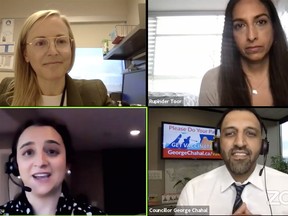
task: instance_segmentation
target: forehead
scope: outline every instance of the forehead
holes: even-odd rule
[[[64,145],[61,135],[52,127],[50,126],[30,126],[23,131],[18,140],[18,147],[19,149],[19,144],[22,144],[28,142],[37,142],[42,143],[46,140],[54,140],[58,142],[59,144]]]
[[[52,15],[44,19],[45,18],[43,18],[35,22],[30,30],[27,35],[28,38],[43,37],[51,37],[63,35],[69,35],[69,31],[68,28],[63,20],[59,16],[55,15]]]
[[[240,0],[235,6],[233,10],[233,19],[240,18],[245,18],[254,17],[260,14],[265,14],[269,15],[269,13],[267,9],[263,3],[259,0]]]
[[[239,128],[252,127],[258,128],[260,131],[261,127],[260,123],[255,115],[249,111],[245,110],[234,110],[227,114],[223,120],[221,127],[222,128],[228,127],[232,127],[232,126],[236,128],[239,127]]]

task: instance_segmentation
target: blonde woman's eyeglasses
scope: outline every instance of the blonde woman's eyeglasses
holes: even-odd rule
[[[67,36],[61,36],[57,37],[41,38],[35,38],[30,42],[26,43],[26,45],[31,45],[33,49],[34,49],[38,51],[46,51],[50,48],[51,40],[54,41],[55,48],[59,51],[64,50],[70,47],[73,40]]]

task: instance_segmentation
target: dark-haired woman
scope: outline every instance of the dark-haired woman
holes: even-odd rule
[[[71,138],[66,126],[48,119],[41,119],[27,122],[19,128],[15,135],[12,147],[12,152],[6,165],[8,169],[7,173],[16,176],[20,176],[23,183],[22,192],[17,198],[0,207],[0,214],[9,215],[29,215],[33,214],[42,215],[87,215],[104,214],[100,210],[93,208],[90,204],[76,202],[69,194],[69,191],[64,179],[66,175],[72,173],[69,169],[71,164],[72,152]]]
[[[221,63],[220,67],[212,69],[205,74],[202,81],[199,99],[199,105],[204,106],[208,105],[221,106],[288,106],[288,51],[285,34],[282,27],[275,7],[271,0],[230,0],[227,6],[225,14],[225,21],[222,42]]]

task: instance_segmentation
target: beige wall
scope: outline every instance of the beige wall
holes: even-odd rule
[[[122,16],[126,17],[128,0],[40,0],[27,0],[23,1],[15,0],[0,0],[0,4],[1,6],[0,10],[1,18],[25,18],[34,12],[43,9],[57,9],[68,16]]]
[[[149,110],[148,123],[149,121],[148,128],[149,133],[148,142],[148,159],[149,157],[148,166],[148,170],[161,170],[163,176],[162,180],[148,180],[148,194],[158,195],[158,198],[161,198],[161,195],[165,193],[165,168],[169,168],[173,167],[176,169],[183,166],[188,167],[186,166],[196,167],[199,171],[199,165],[203,173],[218,166],[219,166],[219,161],[207,160],[206,161],[202,160],[165,160],[161,159],[161,154],[160,150],[161,142],[161,122],[163,121],[179,123],[200,125],[214,127],[218,122],[222,114],[215,112],[211,112],[206,110],[202,110],[190,108],[150,108]],[[280,154],[280,130],[278,122],[270,121],[264,121],[268,131],[268,138],[270,142],[270,148],[268,157],[267,164],[270,165],[270,156]],[[263,164],[263,157],[259,157],[259,163]]]
[[[145,4],[145,0],[129,0],[128,9],[129,13],[127,15],[127,24],[134,25],[138,25],[140,23],[138,9],[138,5],[141,4]]]
[[[124,21],[130,24],[139,24],[139,20],[138,3],[145,3],[145,0],[60,0],[27,0],[23,1],[15,0],[0,0],[0,20],[4,18],[15,18],[14,40],[17,41],[20,30],[26,18],[35,11],[46,9],[55,9],[60,10],[60,12],[66,15],[71,22],[71,26],[74,34],[77,47],[87,48],[90,47],[102,47],[102,39],[109,39],[109,33],[113,31],[114,26]],[[14,76],[13,72],[6,72],[0,71],[0,81],[7,76]],[[111,44],[110,49],[113,47]],[[1,30],[1,23],[0,28]]]

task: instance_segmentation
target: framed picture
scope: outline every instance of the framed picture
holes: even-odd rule
[[[0,54],[0,71],[13,71],[14,67],[14,55],[12,54],[13,55],[5,54]]]
[[[0,71],[13,71],[14,67],[14,43],[0,43]]]
[[[14,29],[14,19],[2,19],[2,28],[0,34],[0,42],[3,43],[7,42],[11,42],[13,41]]]

